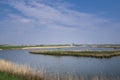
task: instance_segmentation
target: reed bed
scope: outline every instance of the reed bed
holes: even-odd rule
[[[32,54],[36,54],[49,55],[62,56],[70,56],[83,57],[89,57],[102,58],[109,58],[115,56],[120,56],[120,51],[64,51],[60,50],[56,51],[58,50],[53,51],[45,50],[35,50],[28,52]]]
[[[26,80],[43,80],[43,72],[41,71],[36,71],[31,68],[28,66],[16,64],[9,62],[5,60],[0,60],[0,72],[4,72],[18,77],[23,78]]]
[[[79,77],[75,75],[69,74],[62,74],[56,73],[58,74],[54,73],[56,74],[45,74],[44,70],[43,69],[39,71],[34,70],[28,66],[16,64],[13,63],[5,60],[0,60],[0,72],[5,73],[9,75],[14,76],[20,78],[22,79],[20,80],[120,80],[120,76],[116,77],[111,77],[113,76],[109,77],[103,76],[98,75],[100,76],[96,75],[91,77],[79,76]]]

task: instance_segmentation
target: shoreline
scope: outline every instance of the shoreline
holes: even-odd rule
[[[66,48],[75,47],[73,46],[43,46],[45,47],[42,46],[38,47],[28,47],[20,48],[24,50],[27,49],[41,49],[54,48]]]
[[[34,54],[48,55],[59,56],[70,56],[83,57],[88,57],[101,58],[110,58],[116,56],[120,56],[120,51],[56,51],[42,50],[32,50],[34,51],[29,51],[29,53]]]
[[[64,45],[66,46],[0,46],[0,50],[23,50],[36,49],[42,49],[53,48],[57,48],[55,49],[59,48],[57,49],[61,48],[65,48],[76,47],[74,46],[70,46]]]

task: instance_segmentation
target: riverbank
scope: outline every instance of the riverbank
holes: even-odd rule
[[[27,46],[0,46],[0,50],[12,50],[21,49]]]
[[[109,58],[115,56],[120,56],[120,51],[56,51],[42,50],[32,50],[34,51],[30,51],[28,52],[32,54],[36,54],[49,55],[62,56],[71,56],[84,57],[89,57],[102,58]]]
[[[21,49],[41,49],[46,48],[44,49],[49,48],[58,48],[56,49],[62,48],[66,48],[75,47],[73,46],[40,46],[36,47],[25,47]]]
[[[57,48],[55,49],[64,48],[68,48],[73,47],[75,46],[62,45],[47,45],[43,46],[0,46],[0,50],[13,50],[20,49],[24,50],[35,49],[41,49],[46,48],[44,49],[51,48]]]

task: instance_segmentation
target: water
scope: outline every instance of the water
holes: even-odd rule
[[[40,68],[44,68],[45,69],[47,73],[70,73],[76,75],[96,75],[100,74],[110,76],[120,76],[120,56],[106,59],[89,58],[84,57],[80,57],[64,56],[54,56],[31,54],[27,51],[29,50],[2,50],[4,51],[0,51],[0,59],[3,59],[17,63],[22,64],[28,65],[37,70],[42,69]]]

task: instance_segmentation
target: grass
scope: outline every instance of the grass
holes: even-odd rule
[[[12,75],[9,74],[4,72],[0,72],[0,80],[23,80],[25,79]]]
[[[80,57],[78,56],[85,57],[90,57],[103,58],[109,58],[115,56],[119,56],[120,55],[120,51],[59,51],[61,50],[56,51],[52,51],[44,50],[45,51],[41,50],[34,50],[29,52],[33,54],[38,54],[49,55],[62,56],[75,56]]]
[[[64,75],[60,74],[47,74],[47,75],[43,72],[45,71],[36,71],[31,68],[28,66],[27,66],[16,64],[13,63],[5,60],[0,60],[0,80],[120,80],[120,76],[116,77],[110,77],[110,78],[105,76],[97,75],[91,77],[87,77],[81,76],[80,77],[69,74]]]
[[[0,46],[0,49],[2,50],[6,50],[19,49],[24,48],[26,46]]]
[[[41,78],[43,78],[43,74],[42,71],[40,71],[36,72],[36,71],[32,69],[28,66],[16,64],[14,64],[5,60],[0,60],[0,72],[1,74],[0,75],[3,75],[8,76],[8,79],[10,74],[11,76],[9,77],[13,78],[17,78],[15,79],[20,78],[22,78],[26,80],[38,80],[36,79],[40,80],[44,80]],[[5,77],[0,77],[0,78],[4,78]]]

